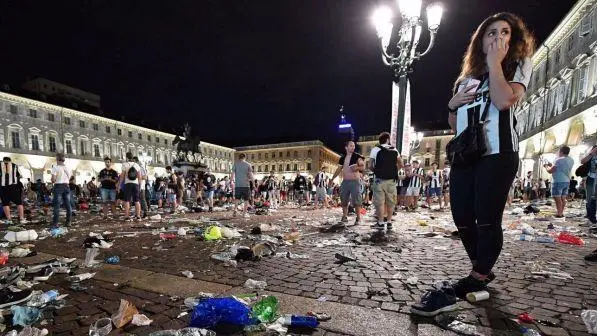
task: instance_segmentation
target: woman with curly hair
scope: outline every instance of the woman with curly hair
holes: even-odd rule
[[[473,163],[464,165],[453,163],[450,175],[450,194],[452,214],[462,242],[470,260],[472,269],[470,273],[456,282],[425,294],[420,304],[413,305],[410,310],[418,315],[433,316],[441,312],[455,309],[456,297],[463,299],[467,293],[484,290],[495,277],[492,270],[501,252],[503,243],[502,218],[509,190],[518,169],[518,136],[515,129],[516,121],[511,109],[524,95],[532,74],[532,63],[530,59],[534,50],[534,39],[520,18],[510,13],[499,13],[489,17],[481,23],[473,35],[464,57],[460,74],[454,85],[454,94],[448,105],[450,127],[459,135],[470,125],[484,121],[484,129],[487,151],[481,158]]]

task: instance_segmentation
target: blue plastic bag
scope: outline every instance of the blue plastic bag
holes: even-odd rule
[[[229,297],[227,298],[206,298],[200,301],[195,307],[192,313],[191,318],[190,327],[201,328],[210,328],[220,323],[244,326],[256,324],[260,322],[250,316],[251,310],[249,306],[233,298]]]
[[[24,327],[29,326],[37,322],[41,317],[41,313],[39,309],[31,307],[17,306],[12,306],[11,309],[13,317],[12,322],[14,326],[19,325]]]

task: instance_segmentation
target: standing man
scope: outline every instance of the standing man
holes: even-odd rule
[[[138,164],[140,168],[139,172],[141,175],[141,180],[139,185],[140,193],[140,197],[139,195],[142,212],[142,218],[146,218],[148,210],[147,193],[146,194],[148,177],[146,167],[142,166],[137,156],[133,157],[134,162]]]
[[[429,207],[431,210],[432,202],[432,198],[437,196],[440,209],[443,209],[442,198],[442,193],[443,177],[442,172],[438,170],[438,166],[437,162],[433,162],[431,166],[432,166],[431,170],[428,172],[429,182],[429,187],[427,191],[427,198],[426,200]]]
[[[531,200],[532,196],[533,188],[533,178],[532,171],[528,171],[526,176],[524,177],[523,182],[523,187],[522,185],[523,191],[523,201],[527,201]]]
[[[60,210],[61,202],[65,205],[66,211],[66,219],[65,226],[70,226],[71,224],[72,209],[71,204],[71,194],[69,186],[69,182],[72,176],[72,171],[65,164],[65,157],[63,153],[57,153],[56,158],[57,164],[52,167],[51,174],[51,181],[53,184],[53,214],[52,227],[54,228],[58,227],[58,223]]]
[[[377,222],[373,227],[377,229],[385,229],[386,222],[388,231],[392,229],[392,217],[397,201],[397,193],[396,182],[398,179],[398,170],[404,166],[397,150],[390,145],[390,133],[384,132],[379,135],[379,144],[371,149],[370,156],[369,167],[374,173],[374,177],[372,185],[373,195],[373,202],[375,206],[377,217]],[[384,212],[386,216],[384,219]]]
[[[130,214],[130,207],[131,199],[135,207],[135,220],[141,220],[141,208],[139,195],[140,191],[139,187],[142,181],[141,168],[138,164],[134,162],[132,152],[126,152],[126,162],[122,164],[122,171],[120,175],[120,182],[124,184],[124,188],[123,193],[125,205],[124,207],[125,213],[125,221],[131,221]]]
[[[552,166],[551,162],[544,165],[548,173],[553,174],[552,195],[555,201],[557,213],[555,217],[558,218],[563,218],[565,214],[563,214],[569,189],[571,171],[575,161],[569,157],[570,149],[568,146],[564,146],[559,150],[558,157]]]
[[[118,183],[119,177],[118,173],[112,167],[112,163],[110,157],[105,157],[104,160],[105,164],[105,168],[100,171],[98,178],[101,184],[100,193],[101,198],[103,206],[104,219],[108,219],[108,210],[111,205],[113,215],[116,213],[116,184]]]
[[[299,170],[298,172],[297,170],[295,179],[293,185],[295,200],[296,201],[301,207],[304,197],[306,191],[308,194],[307,187],[307,179],[302,175],[301,174]]]
[[[234,204],[233,216],[237,216],[237,209],[239,201],[242,201],[243,205],[243,216],[248,218],[247,209],[247,204],[250,199],[251,195],[250,190],[250,182],[254,179],[252,169],[250,164],[246,160],[246,155],[242,152],[239,156],[239,160],[234,163],[233,168],[231,174],[231,178],[234,182],[234,195],[235,199]]]
[[[316,189],[316,193],[314,201],[314,211],[318,208],[320,198],[322,199],[324,207],[327,208],[329,207],[328,203],[326,187],[328,183],[328,178],[326,172],[326,167],[322,166],[320,170],[317,174],[315,178],[314,182]]]
[[[173,171],[171,166],[166,166],[167,178],[166,201],[166,202],[171,204],[173,214],[177,208],[177,192],[178,188],[177,179],[177,175]]]
[[[18,217],[19,222],[23,224],[26,222],[24,218],[24,213],[22,192],[22,188],[19,184],[21,176],[18,166],[11,162],[11,157],[3,157],[3,163],[0,169],[0,174],[2,178],[0,186],[0,197],[6,219],[6,224],[10,226],[12,223],[10,208],[10,203],[14,203],[17,207]]]
[[[278,200],[276,197],[276,191],[278,188],[278,183],[273,171],[271,171],[269,176],[266,179],[265,185],[267,192],[267,197],[270,203],[270,207],[274,209],[277,208]]]
[[[209,210],[209,212],[213,212],[214,198],[214,183],[216,182],[216,178],[215,177],[212,173],[210,168],[208,167],[205,172],[202,179],[203,183],[204,194],[207,199]]]
[[[415,160],[412,163],[412,169],[408,175],[406,176],[410,179],[406,195],[407,201],[407,210],[415,211],[418,207],[418,203],[421,191],[422,183],[423,179],[425,178],[424,173],[424,169],[419,167],[419,162]]]
[[[346,223],[347,221],[349,201],[351,201],[353,206],[355,207],[356,216],[355,225],[360,224],[361,220],[361,215],[360,211],[362,202],[361,195],[360,174],[364,172],[365,164],[362,156],[354,152],[355,148],[355,142],[351,140],[348,140],[345,145],[345,154],[341,156],[338,163],[339,165],[330,181],[330,184],[342,172],[342,182],[340,188],[340,195],[343,214],[341,222]]]

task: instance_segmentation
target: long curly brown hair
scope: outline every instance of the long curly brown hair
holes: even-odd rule
[[[511,35],[508,52],[502,63],[502,69],[507,80],[512,80],[516,71],[519,62],[530,56],[534,53],[535,45],[535,39],[524,23],[521,18],[511,13],[503,12],[492,15],[483,21],[476,30],[472,37],[462,62],[461,72],[455,83],[455,88],[463,80],[468,77],[480,78],[486,71],[486,56],[483,50],[483,37],[488,26],[497,21],[504,21],[508,23],[511,29]]]

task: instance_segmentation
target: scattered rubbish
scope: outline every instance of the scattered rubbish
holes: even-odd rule
[[[272,256],[276,254],[276,249],[275,245],[269,242],[263,242],[261,243],[255,244],[251,249],[253,252],[254,258],[258,258],[257,259],[268,256]]]
[[[184,299],[184,305],[190,310],[192,310],[202,299],[207,298],[211,298],[215,297],[215,295],[211,293],[206,293],[200,292],[197,296],[193,297],[189,297]]]
[[[229,228],[227,227],[223,227],[220,229],[222,237],[227,238],[238,238],[242,237],[241,233],[238,230]]]
[[[318,328],[319,322],[317,318],[313,316],[307,316],[289,315],[285,315],[277,320],[281,324],[285,326],[299,327],[308,328]]]
[[[250,232],[253,235],[261,235],[262,233],[261,228],[259,227],[253,227]]]
[[[68,279],[66,280],[73,282],[80,282],[94,277],[96,273],[83,273],[81,274],[73,275],[65,278]]]
[[[555,239],[553,237],[547,236],[533,236],[529,234],[524,234],[520,235],[516,235],[513,240],[520,241],[531,241],[541,243],[555,243]]]
[[[536,330],[531,328],[521,327],[520,330],[523,336],[542,336],[540,332]]]
[[[208,241],[217,240],[221,239],[222,237],[221,229],[217,226],[213,225],[208,227],[205,231],[203,235],[204,239]]]
[[[88,288],[84,286],[83,286],[78,282],[74,282],[70,287],[73,291],[80,292],[86,291]]]
[[[560,232],[560,233],[557,238],[557,241],[564,244],[581,245],[585,245],[584,241],[580,238],[572,234],[565,232]]]
[[[182,274],[183,275],[188,278],[192,279],[194,276],[194,275],[191,271],[187,270],[181,272]]]
[[[12,322],[13,325],[19,325],[24,327],[29,326],[35,323],[40,320],[42,316],[40,310],[34,307],[16,306],[12,306],[10,309],[13,315]]]
[[[101,318],[91,325],[89,329],[89,335],[92,336],[107,336],[112,330],[112,320],[109,318]]]
[[[34,307],[40,307],[54,300],[58,297],[59,293],[55,290],[51,290],[43,293],[41,292],[34,292],[34,293],[27,303],[27,306]]]
[[[535,321],[533,317],[526,312],[519,315],[518,316],[518,320],[522,323],[529,323],[529,324],[534,322]]]
[[[178,315],[177,316],[176,318],[179,319],[182,317],[186,316],[187,314],[188,316],[188,312],[184,311],[186,312],[182,312]]]
[[[6,251],[4,251],[0,253],[0,265],[4,265],[8,262],[9,256],[8,252]]]
[[[471,302],[472,303],[482,301],[489,299],[490,295],[487,291],[479,291],[475,292],[467,293],[466,296],[467,301]]]
[[[180,236],[186,236],[187,232],[188,231],[184,228],[182,227],[178,229],[177,234]]]
[[[113,242],[103,238],[102,236],[92,232],[88,234],[90,236],[86,238],[83,243],[83,247],[88,248],[102,248],[106,249],[111,247],[113,244]]]
[[[317,312],[307,312],[307,316],[311,316],[315,317],[318,321],[322,322],[331,320],[331,316],[325,313]]]
[[[327,297],[323,295],[324,296],[319,296],[321,297],[317,298],[317,301],[321,302],[325,302],[328,301],[328,297]]]
[[[350,261],[354,261],[358,260],[354,257],[345,253],[336,253],[335,256],[335,258],[339,260],[342,263]]]
[[[130,302],[121,298],[119,308],[117,312],[111,316],[112,322],[116,328],[120,328],[129,323],[132,319],[134,315],[139,313],[136,307]]]
[[[9,242],[15,242],[32,241],[37,239],[38,235],[36,231],[34,230],[26,230],[22,231],[17,231],[19,232],[11,231],[7,232],[5,236],[4,235],[4,240],[8,241]]]
[[[175,234],[171,233],[160,233],[159,236],[161,240],[167,240],[176,239],[179,237]]]
[[[260,321],[260,322],[265,323],[273,322],[276,318],[277,313],[279,306],[278,299],[274,296],[266,296],[266,297],[255,303],[252,308],[252,316]]]
[[[165,330],[153,332],[148,335],[150,336],[216,336],[216,333],[210,330],[198,328],[185,328],[178,330]]]
[[[258,323],[251,316],[251,310],[246,304],[234,298],[228,297],[224,298],[207,298],[200,301],[195,307],[191,316],[190,327],[203,328],[210,328],[220,323],[243,326],[255,324]]]
[[[597,310],[585,310],[581,312],[581,317],[583,321],[584,322],[588,332],[592,334],[596,334],[597,332]]]
[[[9,256],[11,257],[20,258],[28,256],[31,252],[31,250],[27,248],[22,248],[16,247],[10,252]]]
[[[112,256],[105,258],[105,262],[108,264],[118,264],[120,261],[120,257],[118,256]]]
[[[153,220],[161,220],[162,218],[162,216],[160,214],[156,214],[148,217],[150,218],[148,219]]]
[[[258,281],[251,279],[247,279],[244,285],[245,288],[252,289],[257,289],[264,290],[267,286],[267,285],[266,281]]]
[[[298,254],[293,253],[289,251],[286,253],[286,257],[289,259],[309,259],[310,257],[308,255]]]
[[[132,319],[131,323],[136,326],[146,326],[150,325],[153,321],[154,320],[149,319],[146,315],[142,314],[135,314]]]
[[[484,335],[478,332],[476,326],[471,324],[465,323],[459,320],[454,316],[450,314],[441,314],[437,316],[436,315],[435,320],[439,326],[447,330],[453,331],[459,334],[464,335],[479,336]]]
[[[49,334],[49,331],[45,328],[40,330],[40,329],[33,327],[29,326],[25,326],[21,331],[17,333],[17,332],[18,331],[14,330],[4,335],[9,336],[45,336]]]
[[[68,229],[64,227],[56,227],[58,228],[54,228],[50,229],[50,233],[52,237],[58,237],[66,235],[68,233]]]

